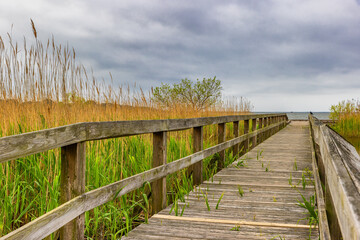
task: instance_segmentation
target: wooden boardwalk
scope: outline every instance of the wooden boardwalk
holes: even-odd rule
[[[316,193],[314,186],[310,183],[309,177],[304,190],[302,184],[302,175],[312,168],[312,157],[308,122],[291,122],[288,126],[269,138],[236,161],[230,166],[220,171],[211,179],[206,181],[185,197],[185,202],[178,201],[178,217],[174,210],[170,213],[172,205],[161,211],[150,219],[148,224],[142,224],[129,233],[124,239],[253,239],[309,239],[309,226],[307,220],[299,220],[308,216],[307,211],[297,205],[297,199],[301,200],[300,192],[307,200]],[[311,229],[311,239],[318,239],[318,229]],[[216,210],[216,206],[222,194],[222,198]],[[205,198],[207,198],[210,209],[207,207]]]

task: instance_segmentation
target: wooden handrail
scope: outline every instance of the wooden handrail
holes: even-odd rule
[[[264,136],[268,133],[274,133],[286,125],[287,118],[285,114],[259,114],[255,115],[248,115],[184,119],[134,121],[83,123],[18,135],[0,138],[0,163],[13,159],[58,147],[61,147],[62,166],[61,183],[61,201],[62,205],[31,222],[0,238],[0,240],[9,239],[41,239],[61,228],[60,235],[63,239],[83,239],[84,225],[83,217],[85,212],[141,187],[145,182],[152,182],[152,191],[158,191],[152,195],[153,201],[152,209],[156,212],[163,208],[166,195],[166,182],[164,178],[168,175],[185,168],[194,166],[197,170],[193,172],[194,179],[198,179],[197,184],[201,183],[202,165],[200,164],[204,158],[244,142],[249,142],[249,139],[254,139],[252,147],[256,146],[256,135]],[[154,133],[154,140],[153,169],[91,191],[84,193],[85,183],[85,141],[141,134]],[[252,120],[256,126],[256,118],[273,118],[277,115],[277,120],[271,124],[258,129],[235,138],[226,142],[222,135],[218,145],[202,151],[202,126],[213,124],[224,125],[228,122],[235,122],[241,120]],[[166,163],[166,131],[184,130],[193,127],[196,138],[195,147],[195,153],[170,163]],[[219,134],[225,134],[225,127],[219,127]]]
[[[183,119],[149,120],[123,121],[101,122],[91,122],[79,123],[38,131],[0,138],[0,163],[41,152],[85,141],[105,139],[143,134],[165,131],[177,131],[197,127],[215,124],[226,123],[236,121],[254,119],[262,117],[281,116],[285,117],[287,114],[254,114],[252,115],[241,115],[214,117],[195,118]]]
[[[313,138],[321,182],[325,188],[325,203],[331,238],[332,239],[360,239],[360,157],[353,146],[328,126],[322,123],[312,115],[309,115],[309,122],[310,120]]]

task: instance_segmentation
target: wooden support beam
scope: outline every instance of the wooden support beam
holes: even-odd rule
[[[86,158],[86,145],[85,141],[80,143],[73,144],[61,148],[61,165],[60,188],[60,203],[63,204],[80,195],[85,192],[85,180]],[[85,216],[86,215],[82,214],[73,220],[65,225],[60,229],[60,240],[84,239],[84,232]]]
[[[257,125],[257,118],[253,118],[255,119],[252,119],[252,131],[253,133],[256,129]],[[254,148],[257,144],[256,145],[257,140],[257,136],[254,136],[251,140],[251,148]]]
[[[218,144],[224,142],[225,142],[226,132],[226,123],[221,123],[219,124],[218,125]],[[225,150],[223,150],[219,152],[219,156],[218,169],[221,169],[225,167]]]
[[[234,138],[238,137],[239,135],[239,121],[234,121],[233,124],[233,130]],[[233,156],[234,156],[238,157],[239,151],[239,144],[237,144],[233,146]]]
[[[244,146],[242,154],[244,154],[248,151],[249,147],[249,139],[246,139],[244,142]],[[244,120],[244,134],[247,134],[249,131],[249,120]]]
[[[157,132],[153,134],[153,160],[152,167],[154,168],[166,164],[167,156],[167,132]],[[151,193],[152,205],[152,215],[160,211],[166,207],[166,177],[161,178],[155,181],[151,184],[151,189],[152,195]]]
[[[195,185],[199,185],[202,183],[203,179],[203,161],[200,161],[192,165],[188,168],[188,176],[193,176],[193,184]],[[194,128],[193,129],[193,153],[203,150],[203,127],[196,127]]]
[[[258,124],[260,130],[263,126],[263,118],[259,118],[259,121]],[[259,134],[258,139],[258,144],[259,144],[263,141],[263,137],[262,134]]]

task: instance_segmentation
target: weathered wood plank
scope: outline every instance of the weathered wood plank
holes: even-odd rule
[[[277,227],[296,228],[294,229],[301,228],[306,229],[313,228],[317,228],[314,226],[310,227],[309,225],[291,224],[281,224],[265,222],[244,221],[229,220],[223,219],[219,219],[201,218],[183,217],[157,214],[153,216],[153,218],[164,219],[174,220],[181,221],[202,222],[211,223],[219,223],[237,225],[263,226],[266,227]]]
[[[239,121],[234,121],[233,124],[233,130],[234,138],[238,137],[239,135]],[[237,144],[233,146],[233,156],[238,156],[239,152],[239,144]]]
[[[317,204],[319,220],[319,231],[320,239],[323,240],[329,240],[331,239],[326,210],[325,202],[323,190],[320,179],[319,174],[318,166],[317,166],[314,147],[312,140],[311,131],[311,127],[310,130],[310,134],[312,158],[312,163],[313,173],[315,181],[314,180],[315,186],[317,199]]]
[[[360,164],[357,166],[356,162],[359,157],[357,153],[350,150],[351,148],[346,141],[327,126],[323,124],[310,114],[309,119],[311,123],[315,145],[318,149],[316,152],[319,162],[320,177],[326,187],[325,194],[325,202],[331,238],[360,239],[360,194],[356,178],[360,169]],[[352,165],[352,169],[349,169],[349,164]]]
[[[222,123],[218,124],[218,144],[224,142],[225,142],[226,132],[226,125],[225,123]],[[218,169],[220,169],[224,168],[225,164],[225,150],[223,150],[219,152]]]
[[[80,195],[85,192],[85,181],[86,159],[86,145],[85,141],[80,143],[74,144],[67,146],[61,148],[61,162],[60,195],[60,203],[63,204]],[[60,229],[60,238],[64,240],[79,239],[84,239],[85,220],[85,216],[86,215],[82,214],[77,217],[71,222],[67,223],[64,227]]]
[[[150,133],[164,131],[170,131],[183,130],[191,128],[227,122],[230,122],[264,116],[276,116],[276,114],[257,114],[253,115],[240,115],[216,117],[195,118],[185,119],[150,120],[124,121],[102,122],[90,122],[73,124],[34,132],[0,138],[0,163],[25,156],[85,141],[104,139]]]
[[[257,144],[257,138],[255,135],[252,139],[251,137],[251,148],[254,148]],[[255,131],[257,127],[257,119],[255,118],[253,119],[252,120],[252,131]]]
[[[193,165],[188,168],[188,176],[192,175],[193,177],[193,183],[194,185],[198,185],[202,183],[203,179],[203,161],[199,161],[199,162]],[[197,127],[193,129],[193,153],[203,150],[203,127]]]
[[[267,147],[266,142],[251,150],[247,155],[255,156],[250,159],[245,157],[247,162],[244,166],[238,164],[242,158],[232,164],[230,168],[223,169],[212,178],[206,181],[185,197],[185,202],[178,201],[178,206],[183,216],[175,216],[174,210],[170,213],[171,205],[160,212],[161,218],[154,217],[150,219],[149,224],[143,224],[133,230],[125,239],[141,239],[145,236],[149,239],[165,236],[170,239],[180,237],[187,239],[278,239],[279,237],[287,239],[318,239],[318,229],[313,227],[309,238],[309,226],[307,220],[299,220],[305,217],[306,210],[296,205],[297,199],[301,199],[300,193],[307,199],[314,194],[314,187],[308,184],[304,190],[301,185],[296,188],[289,184],[289,175],[293,174],[292,181],[296,182],[302,179],[303,169],[300,170],[301,166],[307,165],[311,171],[311,154],[309,141],[300,143],[308,147],[292,154],[292,147],[299,145],[295,140],[289,145],[287,141],[280,141],[282,151],[287,153],[281,155],[270,149],[276,149],[274,143],[281,139],[299,138],[293,132],[308,133],[300,135],[299,139],[309,139],[308,128],[299,127],[292,124],[268,140],[274,142]],[[271,152],[265,155],[276,154],[281,157],[280,164],[287,162],[291,164],[284,166],[284,170],[275,169],[274,172],[266,172],[261,165],[261,161],[267,162],[266,157],[257,159],[258,151],[263,149],[265,154],[269,148]],[[298,171],[293,170],[292,162],[294,155],[298,160]],[[256,226],[263,223],[270,224],[279,224],[279,227],[268,227]],[[245,222],[237,231],[230,231],[238,225],[237,221]],[[287,224],[295,226],[304,225],[304,228],[288,228]],[[242,196],[239,192],[239,185],[243,191]],[[273,156],[273,162],[278,158]]]
[[[263,118],[259,118],[258,123],[259,128],[260,130],[263,126]],[[263,140],[262,134],[260,134],[257,138],[257,144],[260,144]]]
[[[152,206],[151,210],[152,214],[154,214],[160,211],[166,207],[166,176],[151,183],[151,206]],[[153,134],[153,158],[152,167],[155,168],[162,165],[166,164],[167,158],[167,132],[157,132]]]
[[[244,134],[247,134],[249,131],[249,120],[244,120]],[[242,154],[246,153],[249,149],[249,140],[247,140],[249,139],[245,140],[243,146],[244,144],[244,147],[242,153]]]
[[[215,146],[180,159],[152,169],[117,182],[105,186],[85,193],[80,196],[76,197],[64,204],[16,230],[0,238],[0,240],[11,239],[41,239],[54,232],[63,226],[68,222],[74,219],[85,212],[130,192],[141,187],[145,183],[154,181],[165,177],[168,175],[176,172],[202,160],[203,159],[228,148],[243,141],[272,128],[276,128],[278,124],[273,125],[222,143]]]
[[[324,125],[320,127],[321,134],[319,138],[321,155],[324,161],[326,179],[334,206],[336,214],[340,227],[342,235],[344,239],[360,239],[360,195],[344,164],[340,154],[339,154],[335,144],[327,126]]]

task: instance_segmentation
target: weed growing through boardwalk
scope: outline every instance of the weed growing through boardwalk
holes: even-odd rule
[[[318,217],[318,211],[316,207],[316,194],[309,197],[309,200],[306,199],[303,194],[301,194],[299,190],[297,190],[301,197],[301,200],[297,199],[297,205],[307,210],[306,214],[307,216],[299,220],[298,221],[298,222],[302,220],[308,220],[308,224],[310,225],[309,234],[309,239],[311,239],[311,233],[312,227],[317,225],[319,220]],[[302,175],[302,179],[300,180],[302,184],[303,189],[305,189],[307,184],[309,183],[313,185],[314,185],[314,183],[311,178],[312,174],[312,172],[307,168],[306,167],[303,171]],[[305,179],[306,174],[307,175],[309,179],[308,183]]]
[[[295,157],[293,168],[294,171],[297,171],[298,170],[297,161],[296,163],[296,159]]]
[[[243,197],[244,196],[244,192],[241,186],[239,184],[238,186],[238,191],[240,196]]]
[[[224,192],[223,192],[220,197],[218,201],[216,206],[216,210],[217,210],[222,199],[224,195]]]
[[[229,230],[234,231],[240,231],[240,227],[242,226],[239,225],[237,225]]]
[[[303,219],[298,220],[298,222],[301,220],[308,220],[308,224],[310,225],[309,234],[309,239],[311,239],[311,233],[312,227],[317,225],[319,220],[318,215],[318,211],[316,208],[315,201],[316,203],[316,195],[313,195],[309,197],[309,200],[308,200],[299,192],[302,198],[302,201],[297,200],[299,206],[307,210],[306,217],[302,218]]]
[[[208,200],[208,196],[207,191],[205,194],[201,191],[203,198],[204,196],[206,206],[208,211],[212,210],[210,208],[210,206]]]

